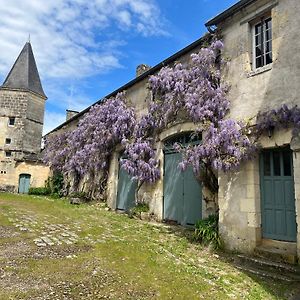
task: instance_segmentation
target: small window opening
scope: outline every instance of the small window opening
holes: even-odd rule
[[[6,138],[5,140],[5,144],[9,145],[10,143],[11,145],[11,138]]]
[[[11,157],[12,156],[12,152],[10,151],[5,151],[5,156],[7,157]]]
[[[8,122],[9,126],[14,126],[15,124],[15,117],[9,117],[9,124]]]

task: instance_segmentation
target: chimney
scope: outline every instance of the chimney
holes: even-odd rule
[[[145,64],[141,64],[137,66],[136,71],[136,77],[138,77],[150,69],[151,69],[151,66]]]
[[[66,112],[66,121],[67,121],[79,113],[78,111],[71,110],[67,109]]]

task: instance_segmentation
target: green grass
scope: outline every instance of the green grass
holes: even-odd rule
[[[65,199],[52,199],[48,197],[7,194],[1,193],[0,201],[0,276],[6,275],[0,279],[0,299],[35,299],[47,295],[51,299],[101,299],[105,296],[111,299],[255,299],[287,299],[287,294],[296,286],[256,277],[237,270],[231,262],[231,254],[213,253],[197,244],[192,244],[184,231],[179,228],[153,225],[105,210],[97,204],[70,205]],[[38,248],[33,241],[45,227],[45,222],[67,226],[72,230],[76,230],[80,238],[76,244]],[[38,222],[35,232],[21,232],[10,220],[16,218],[21,219],[25,216],[30,216]],[[92,243],[87,237],[98,242]]]

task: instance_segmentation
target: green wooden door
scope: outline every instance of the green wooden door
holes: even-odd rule
[[[132,178],[124,169],[119,166],[118,188],[117,189],[117,203],[116,208],[120,210],[128,211],[131,208],[135,206],[135,192],[137,185],[137,181],[132,179]]]
[[[191,168],[189,168],[183,172],[177,167],[182,158],[181,154],[179,153],[166,152],[164,160],[164,219],[175,221],[182,225],[193,225],[202,217],[202,191],[201,186],[195,177]]]
[[[281,148],[283,149],[267,150],[262,152],[260,160],[261,170],[261,195],[262,217],[262,236],[266,238],[284,241],[296,241],[297,227],[296,222],[294,184],[292,160],[292,151],[288,148]]]
[[[170,220],[175,221],[181,223],[183,211],[183,176],[182,172],[178,168],[178,164],[181,160],[181,154],[177,153],[166,153],[164,159],[164,220]]]
[[[30,186],[30,179],[31,175],[29,174],[20,174],[19,179],[19,190],[18,188],[19,193],[27,194],[29,190]]]
[[[192,167],[188,167],[186,171],[183,174],[183,180],[184,186],[183,190],[184,194],[183,201],[184,205],[183,214],[183,223],[189,225],[193,225],[202,218],[202,188],[200,184],[195,177],[193,172]]]

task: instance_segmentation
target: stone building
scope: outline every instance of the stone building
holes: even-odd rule
[[[0,88],[0,189],[4,190],[24,192],[28,191],[29,186],[36,187],[43,186],[48,176],[49,171],[47,167],[42,164],[40,157],[45,104],[47,98],[43,90],[32,49],[31,45],[28,41],[24,46],[8,75]]]
[[[300,42],[298,35],[300,4],[299,0],[242,0],[206,23],[209,32],[218,32],[224,42],[225,47],[223,55],[229,62],[223,72],[224,79],[230,86],[228,97],[231,103],[230,116],[235,119],[254,119],[258,112],[278,108],[283,104],[290,106],[299,105],[300,87],[298,83],[300,76]],[[219,183],[218,201],[220,221],[219,228],[226,247],[230,249],[248,253],[257,252],[269,253],[274,252],[290,261],[295,261],[300,258],[300,138],[292,138],[291,128],[272,132],[261,138],[260,142],[263,148],[258,156],[253,160],[243,164],[239,170],[226,174],[219,172],[218,177]],[[208,191],[196,183],[192,174],[179,174],[174,165],[180,159],[172,151],[168,151],[168,146],[179,140],[188,142],[188,134],[195,129],[194,123],[179,123],[162,132],[156,145],[162,176],[156,184],[150,186],[144,185],[140,191],[141,196],[149,203],[151,212],[160,220],[170,219],[184,225],[193,224],[198,219],[203,218],[215,211],[214,204],[206,200]],[[147,102],[151,96],[147,87],[147,81],[150,75],[155,74],[164,66],[172,64],[176,61],[186,61],[190,54],[200,49],[207,38],[203,37],[150,69],[146,68],[144,73],[137,72],[139,76],[104,98],[108,98],[125,90],[139,117],[147,110]],[[114,209],[124,209],[133,204],[132,199],[133,181],[120,169],[119,164],[122,153],[118,152],[112,154],[109,173],[107,197],[108,205]],[[89,107],[55,129],[51,134],[75,128],[79,120],[89,109]],[[182,193],[183,189],[190,193]]]
[[[299,24],[300,3],[296,0],[261,0],[257,1],[239,1],[236,5],[209,21],[206,25],[211,28],[217,27],[222,34],[225,47],[224,57],[231,58],[225,78],[230,84],[229,98],[231,102],[230,117],[246,119],[257,115],[258,111],[266,111],[279,107],[284,103],[291,107],[300,104],[300,88],[299,84],[300,72],[300,58],[299,53],[300,45],[297,28]],[[263,149],[256,159],[247,163],[237,172],[230,174],[220,174],[219,204],[220,208],[220,230],[228,248],[246,252],[271,252],[275,249],[290,260],[300,257],[300,164],[299,155],[300,147],[299,140],[292,138],[291,129],[276,131],[260,139]]]

